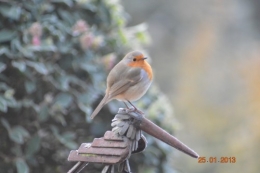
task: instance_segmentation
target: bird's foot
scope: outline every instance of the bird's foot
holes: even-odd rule
[[[124,114],[130,117],[135,119],[137,121],[134,121],[135,123],[140,124],[144,116],[144,113],[141,111],[140,111],[133,107],[129,107],[131,108],[119,108],[118,114]]]
[[[128,111],[126,112],[134,112],[139,114],[144,115],[144,112],[143,112],[135,107],[129,107],[125,109]]]

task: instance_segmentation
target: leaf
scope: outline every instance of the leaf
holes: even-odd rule
[[[27,164],[23,159],[20,158],[15,161],[17,172],[18,173],[29,173],[29,168]]]
[[[12,107],[13,108],[18,107],[17,101],[13,98],[8,98],[5,100],[8,107]]]
[[[17,126],[12,128],[9,130],[9,136],[11,140],[19,144],[23,144],[25,139],[26,138],[30,136],[28,131],[24,128],[21,126]]]
[[[8,121],[3,118],[1,118],[1,122],[6,129],[8,131],[9,131],[11,127],[10,126],[8,122]]]
[[[81,111],[82,110],[86,115],[90,115],[92,112],[92,108],[83,104],[84,103],[79,102],[78,105]]]
[[[53,3],[61,3],[65,4],[69,7],[71,7],[73,4],[72,0],[52,0]]]
[[[74,149],[78,146],[77,145],[73,140],[70,140],[75,136],[70,134],[71,133],[64,133],[64,136],[60,135],[57,127],[55,126],[51,126],[51,129],[56,138],[58,139],[60,143],[61,143],[70,149]]]
[[[21,61],[12,61],[12,66],[18,69],[22,72],[24,72],[26,68],[26,66],[25,62]]]
[[[6,83],[0,82],[0,89],[6,90],[11,88],[6,84]]]
[[[39,116],[39,121],[43,121],[42,122],[46,121],[49,116],[49,112],[47,111],[49,111],[49,107],[47,105],[43,105],[40,109],[38,116]]]
[[[0,33],[0,43],[8,41],[10,41],[15,37],[16,33],[16,32],[8,30],[1,30]]]
[[[62,134],[62,137],[67,140],[71,140],[75,139],[76,136],[75,133],[71,132],[66,132]]]
[[[20,6],[10,6],[12,7],[5,6],[1,6],[0,9],[1,13],[5,16],[9,18],[14,20],[18,20],[20,17],[22,10]]]
[[[79,5],[80,3],[81,8],[89,10],[93,12],[96,12],[97,10],[97,6],[96,6],[92,3],[90,2],[86,3],[82,2],[81,4],[80,0],[78,0]]]
[[[36,90],[36,86],[35,83],[30,81],[26,81],[25,84],[25,88],[27,93],[30,94]]]
[[[6,64],[5,64],[1,62],[0,63],[0,73],[6,69]]]
[[[91,107],[87,106],[80,102],[79,101],[78,105],[81,111],[82,110],[85,114],[86,123],[87,122],[91,122],[92,118],[91,120],[90,116],[92,112],[93,111]]]
[[[10,53],[9,49],[5,47],[1,47],[0,50],[0,55],[5,55],[10,56],[11,53]]]
[[[59,78],[58,79],[59,82],[61,86],[61,88],[63,91],[67,91],[69,88],[69,79],[71,79],[67,76],[64,75]]]
[[[36,153],[39,149],[40,147],[41,139],[38,134],[34,135],[28,142],[26,147],[26,151],[25,152],[28,157],[30,157]]]
[[[5,91],[4,96],[4,97],[8,99],[13,98],[14,93],[15,93],[14,89],[9,89]]]
[[[69,106],[71,103],[73,99],[73,98],[70,94],[66,93],[61,93],[56,96],[55,101],[56,103],[54,104],[57,104],[65,108]]]
[[[32,67],[38,72],[44,75],[47,75],[48,73],[48,71],[46,67],[43,63],[39,62],[37,62],[27,61],[27,65]]]
[[[7,105],[7,106],[12,107],[16,107],[17,106],[17,102],[14,97],[13,97],[15,92],[14,89],[9,88],[9,89],[6,90],[4,94],[4,98]]]
[[[7,104],[5,99],[3,99],[5,98],[0,96],[0,111],[5,112],[7,112]]]
[[[70,13],[67,11],[59,9],[58,12],[60,16],[61,16],[63,20],[68,22],[69,24],[73,24],[75,22],[73,18],[72,17],[71,13]]]

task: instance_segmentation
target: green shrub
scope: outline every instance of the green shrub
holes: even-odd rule
[[[92,123],[89,117],[95,107],[99,102],[105,90],[105,80],[108,72],[120,59],[127,52],[133,49],[140,48],[149,41],[144,24],[129,28],[126,27],[126,15],[121,5],[117,1],[89,0],[17,0],[0,1],[0,110],[1,121],[0,126],[0,172],[16,172],[20,173],[35,172],[39,173],[64,172],[73,165],[66,160],[70,150],[78,148],[81,143],[92,141],[94,137],[101,137],[106,130],[111,129],[110,122],[121,103],[113,102],[104,108]],[[164,172],[164,168],[167,163],[167,154],[170,148],[148,136],[150,148],[144,153],[135,156],[131,164],[135,170],[150,172]],[[166,99],[154,86],[138,104],[158,125],[162,125],[162,120],[166,120],[163,126],[172,132],[174,126],[169,122],[171,114],[170,106],[166,104]],[[103,165],[91,165],[86,169],[93,170],[100,170]]]

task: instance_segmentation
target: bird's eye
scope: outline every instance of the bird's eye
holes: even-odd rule
[[[136,58],[134,58],[133,61],[136,61]]]

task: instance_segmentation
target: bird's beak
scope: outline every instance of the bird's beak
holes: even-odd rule
[[[147,59],[149,57],[143,57],[143,60]]]

